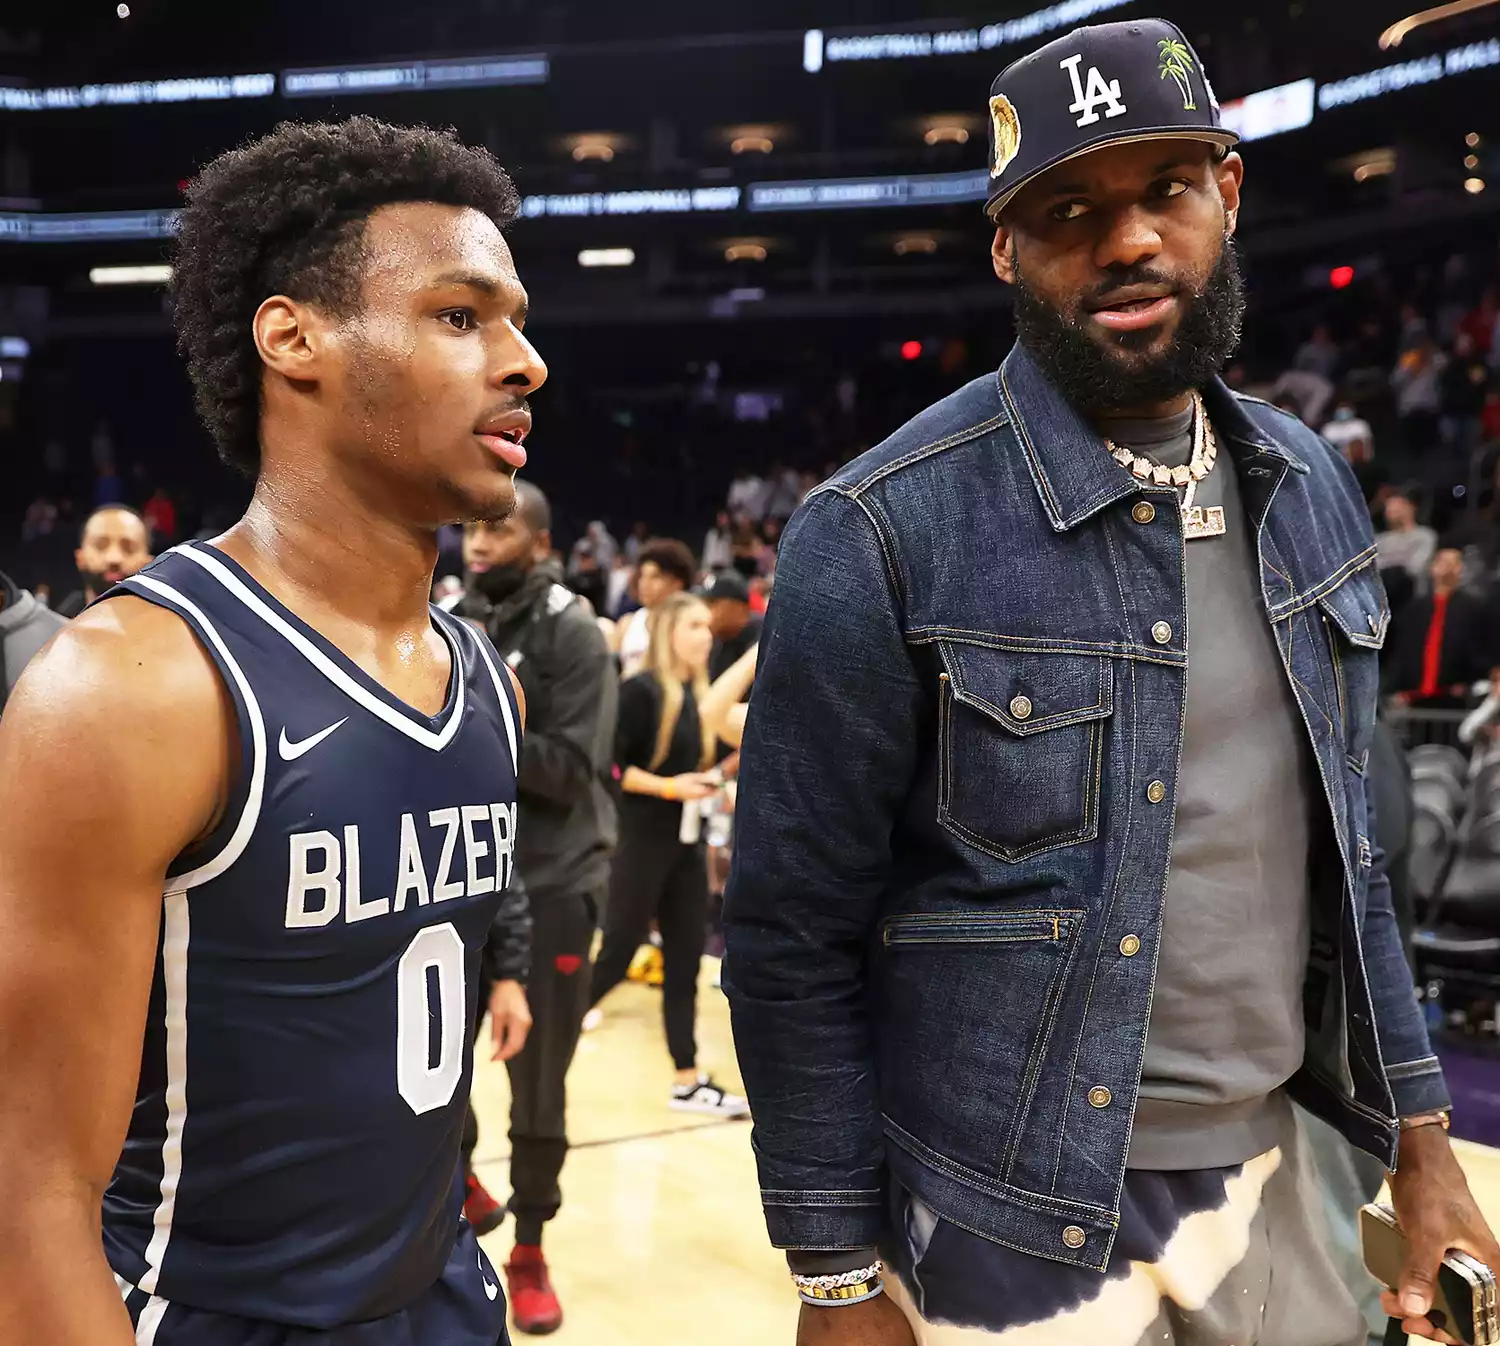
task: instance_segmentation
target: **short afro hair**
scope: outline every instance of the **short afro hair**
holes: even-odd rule
[[[189,184],[177,229],[171,289],[179,347],[194,387],[196,407],[225,463],[254,478],[260,466],[259,422],[262,365],[252,337],[252,317],[265,298],[278,292],[341,317],[357,312],[360,300],[360,247],[365,221],[380,206],[404,202],[431,202],[477,209],[504,230],[519,214],[520,199],[507,173],[486,150],[465,145],[452,132],[390,125],[363,115],[336,123],[281,123],[269,134],[218,156]]]
[[[676,539],[653,538],[643,544],[638,555],[638,566],[653,562],[665,576],[679,579],[684,589],[692,587],[695,578],[696,570],[693,552],[684,542]]]

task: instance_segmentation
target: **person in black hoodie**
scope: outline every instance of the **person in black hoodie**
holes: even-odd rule
[[[507,1269],[512,1310],[520,1331],[550,1333],[563,1318],[541,1251],[542,1227],[561,1207],[559,1177],[568,1146],[565,1127],[565,1080],[588,1004],[592,944],[608,880],[617,827],[613,796],[605,783],[611,770],[618,691],[614,660],[588,609],[562,583],[562,572],[551,558],[550,509],[544,493],[528,482],[517,481],[517,508],[505,522],[468,525],[463,547],[470,588],[454,611],[480,624],[522,684],[529,710],[520,765],[517,871],[529,892],[534,931],[528,996],[534,1023],[525,1049],[508,1064],[512,1088],[512,1209],[516,1218],[516,1247]]]
[[[15,685],[25,665],[66,622],[64,618],[44,607],[28,592],[19,588],[7,575],[0,571],[0,711],[4,707],[9,692]]]

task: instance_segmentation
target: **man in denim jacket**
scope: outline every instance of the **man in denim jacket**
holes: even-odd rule
[[[1371,825],[1367,770],[1388,612],[1363,499],[1341,458],[1292,416],[1231,392],[1216,376],[1237,344],[1244,297],[1232,243],[1243,167],[1195,53],[1172,24],[1139,20],[1077,30],[1012,65],[996,81],[990,99],[995,272],[1014,289],[1019,342],[1000,368],[933,406],[816,491],[785,534],[745,742],[725,968],[771,1237],[788,1254],[804,1301],[799,1342],[878,1346],[1005,1340],[1095,1346],[1345,1346],[1365,1338],[1360,1316],[1332,1265],[1294,1098],[1393,1169],[1394,1202],[1413,1251],[1390,1310],[1425,1335],[1437,1266],[1449,1247],[1500,1262],[1447,1141],[1448,1095],[1415,999]]]

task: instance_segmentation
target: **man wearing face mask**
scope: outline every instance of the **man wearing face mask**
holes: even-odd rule
[[[566,1153],[565,1081],[588,1002],[591,948],[616,838],[615,806],[604,782],[612,757],[618,689],[613,659],[588,609],[563,585],[561,569],[551,558],[550,507],[544,494],[530,482],[517,481],[517,510],[504,522],[469,524],[463,546],[470,589],[455,611],[481,625],[521,682],[527,698],[528,723],[518,776],[519,816],[516,867],[529,892],[534,929],[528,996],[534,1024],[526,1048],[508,1064],[512,1088],[512,1211],[516,1218],[516,1248],[506,1269],[516,1327],[527,1333],[549,1333],[561,1325],[562,1313],[542,1256],[542,1228],[560,1207],[559,1177]]]

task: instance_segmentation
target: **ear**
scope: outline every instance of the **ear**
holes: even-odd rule
[[[81,546],[74,551],[75,568],[81,572],[83,571],[86,557],[84,550]]]
[[[999,224],[992,245],[992,262],[995,273],[1000,280],[1007,284],[1014,284],[1015,278],[1014,253],[1014,244],[1010,231]]]
[[[1236,229],[1244,167],[1242,157],[1237,153],[1231,152],[1213,169],[1225,211],[1226,233],[1232,237]]]
[[[535,534],[533,546],[533,557],[535,562],[539,563],[545,561],[551,557],[553,548],[550,531],[543,530]]]
[[[282,295],[276,295],[263,300],[252,320],[253,337],[262,362],[270,369],[292,380],[307,381],[315,378],[324,349],[324,327],[317,314],[306,305]]]

